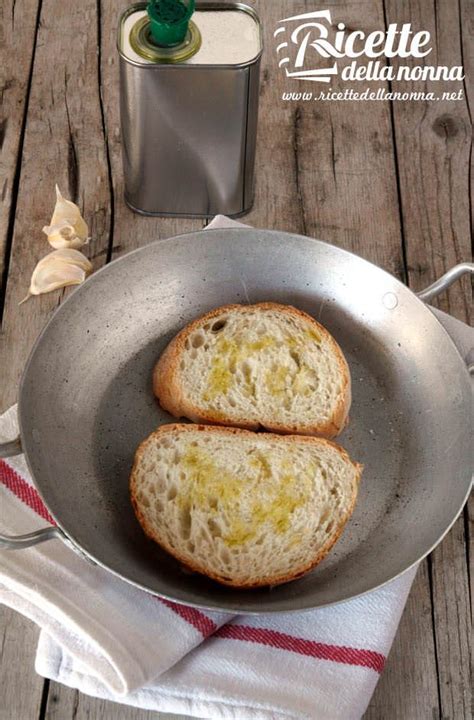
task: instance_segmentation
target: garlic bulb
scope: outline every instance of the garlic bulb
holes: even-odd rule
[[[57,185],[56,186],[56,203],[50,226],[43,226],[43,231],[48,237],[48,242],[55,248],[78,248],[83,246],[88,240],[88,226],[82,217],[79,209],[77,205],[63,197]]]
[[[20,304],[24,302],[33,295],[38,295],[50,292],[54,290],[68,286],[82,283],[93,268],[91,263],[82,253],[77,250],[69,248],[61,248],[50,253],[40,260],[37,264],[32,275],[28,294]]]

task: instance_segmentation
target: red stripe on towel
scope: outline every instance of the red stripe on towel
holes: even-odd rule
[[[384,669],[385,658],[382,654],[374,651],[327,644],[305,639],[268,629],[237,625],[224,625],[216,631],[215,635],[222,638],[238,640],[256,643],[292,652],[311,657],[349,665],[367,667],[379,673]]]
[[[4,461],[0,459],[0,482],[8,488],[12,493],[33,510],[41,517],[51,524],[56,526],[56,524],[38,493],[35,489],[31,486],[13,469]]]
[[[8,488],[16,497],[33,510],[41,517],[52,525],[56,524],[36,489],[30,485],[12,468],[3,460],[0,460],[0,482]],[[162,598],[157,598],[162,602],[199,631],[205,638],[217,630],[217,625],[208,617],[197,609],[178,604]]]
[[[379,673],[383,670],[385,658],[382,654],[374,651],[322,643],[293,636],[269,629],[238,625],[224,625],[219,627],[205,614],[194,608],[172,602],[161,598],[157,598],[178,615],[194,627],[205,637],[214,634],[217,638],[251,642],[284,650],[302,655],[349,665],[369,668]],[[0,482],[8,488],[12,493],[44,519],[52,525],[56,524],[35,488],[31,486],[14,470],[4,461],[0,459]]]
[[[218,626],[207,616],[203,613],[196,609],[188,606],[178,604],[163,598],[157,598],[187,622],[192,625],[205,637],[207,637],[215,632]]]

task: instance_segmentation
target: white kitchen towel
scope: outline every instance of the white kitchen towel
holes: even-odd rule
[[[42,675],[96,696],[145,708],[208,718],[258,719],[295,718],[347,720],[361,717],[374,689],[397,627],[415,571],[410,571],[380,590],[336,606],[302,613],[246,617],[204,612],[160,600],[124,583],[100,567],[91,564],[58,540],[51,540],[35,547],[17,551],[0,550],[0,600],[37,623],[41,629],[35,668]],[[31,481],[23,455],[0,462],[0,533],[7,534],[26,533],[53,521]],[[16,406],[0,417],[0,442],[17,436]]]
[[[222,613],[204,612],[158,599],[123,582],[98,566],[92,565],[57,539],[20,551],[0,551],[0,601],[31,618],[41,629],[35,668],[42,675],[92,695],[143,708],[184,714],[202,718],[231,718],[235,720],[305,719],[312,720],[355,720],[363,715],[385,663],[416,569],[412,569],[377,591],[333,607],[295,614],[233,617]],[[31,480],[23,455],[0,462],[0,532],[13,535],[28,532],[53,522]],[[16,407],[0,417],[0,442],[17,436]],[[211,226],[230,225],[228,219],[218,218]]]

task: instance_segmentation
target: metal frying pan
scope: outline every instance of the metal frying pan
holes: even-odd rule
[[[192,605],[246,613],[297,610],[343,601],[385,583],[425,556],[440,540],[458,516],[470,488],[471,386],[466,366],[449,335],[426,305],[395,278],[360,258],[325,243],[285,233],[247,229],[215,229],[184,235],[145,246],[97,272],[59,308],[37,341],[24,372],[19,399],[21,442],[37,487],[58,525],[26,539],[3,538],[3,547],[20,547],[57,536],[94,562],[147,591]],[[249,591],[223,587],[199,575],[184,572],[175,561],[145,537],[133,515],[128,494],[128,478],[135,448],[158,424],[172,421],[153,399],[150,376],[154,362],[174,334],[188,321],[216,306],[234,302],[253,302],[265,300],[291,303],[319,319],[335,336],[349,360],[353,382],[352,422],[338,440],[365,468],[356,510],[343,535],[327,558],[310,574],[286,585]],[[474,269],[467,263],[451,272],[428,295],[448,286],[459,275]]]

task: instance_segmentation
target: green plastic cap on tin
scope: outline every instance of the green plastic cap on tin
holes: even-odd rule
[[[182,43],[185,39],[187,33],[189,21],[195,9],[195,0],[150,0],[147,7],[147,11],[150,22],[151,37],[155,45],[162,47],[170,47]]]

